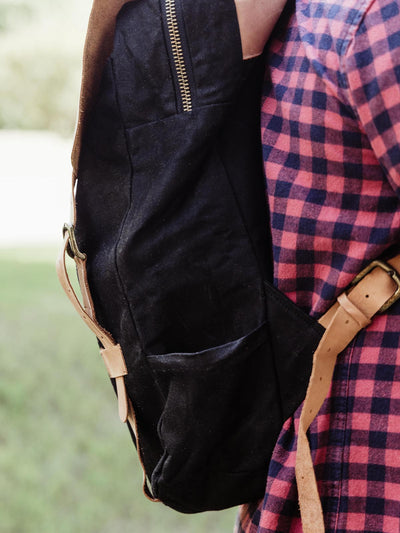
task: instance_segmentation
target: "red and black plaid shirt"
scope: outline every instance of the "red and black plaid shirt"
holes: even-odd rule
[[[294,14],[276,33],[271,43],[262,110],[262,131],[267,189],[271,212],[276,286],[313,317],[320,317],[360,270],[392,245],[400,242],[400,0],[297,0]],[[330,394],[310,429],[310,439],[327,533],[399,533],[400,528],[400,307],[400,301],[385,314],[378,316],[339,357]],[[298,509],[294,469],[298,412],[285,423],[273,455],[264,500],[241,508],[236,529],[238,533],[298,533],[302,531]]]

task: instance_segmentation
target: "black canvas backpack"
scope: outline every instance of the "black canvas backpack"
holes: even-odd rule
[[[95,330],[103,349],[107,334],[121,347],[126,368],[109,376],[119,396],[125,389],[130,412],[127,423],[138,449],[147,477],[146,491],[172,508],[189,513],[224,508],[262,498],[271,453],[284,420],[293,413],[304,398],[315,348],[325,329],[273,287],[272,255],[260,135],[260,101],[264,68],[263,57],[243,61],[234,0],[135,0],[129,3],[98,0],[94,5],[87,41],[81,117],[75,149],[76,219],[66,229],[66,247],[86,274],[79,276],[85,298],[85,320],[102,328]]]

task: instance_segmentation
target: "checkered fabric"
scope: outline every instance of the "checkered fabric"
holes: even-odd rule
[[[297,304],[316,318],[320,317],[359,271],[393,244],[400,243],[400,0],[298,0],[271,40],[262,109],[262,132],[267,189],[271,213],[276,286]],[[310,441],[323,508],[327,533],[399,533],[400,526],[400,306],[399,301],[384,315],[379,315],[338,358],[330,394],[310,429]],[[294,467],[299,410],[284,425],[273,455],[264,500],[240,508],[236,533],[298,533],[302,531],[298,509]]]

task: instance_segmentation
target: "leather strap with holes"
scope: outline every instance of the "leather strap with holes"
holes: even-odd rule
[[[380,266],[376,266],[347,293],[343,293],[338,297],[337,301],[319,321],[326,329],[324,334],[314,354],[312,371],[300,417],[298,435],[296,462],[295,468],[303,533],[324,533],[325,529],[321,503],[319,496],[308,439],[306,433],[328,394],[338,354],[343,351],[362,328],[366,327],[374,316],[395,293],[398,297],[399,287],[400,255],[386,262],[387,271]]]

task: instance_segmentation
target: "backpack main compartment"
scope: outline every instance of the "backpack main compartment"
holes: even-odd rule
[[[84,129],[78,169],[76,234],[79,247],[87,256],[87,273],[97,319],[121,345],[128,370],[124,383],[136,414],[141,456],[155,497],[182,513],[221,509],[262,498],[271,453],[282,425],[304,398],[314,351],[324,329],[273,287],[271,245],[261,146],[259,116],[264,65],[262,57],[243,61],[234,0],[135,0],[124,5],[117,18],[113,50],[106,63],[99,88]]]

